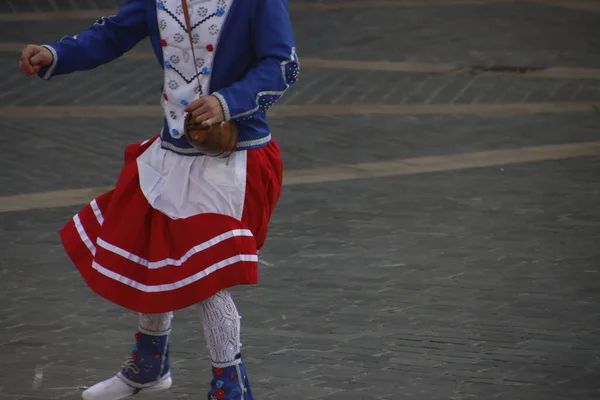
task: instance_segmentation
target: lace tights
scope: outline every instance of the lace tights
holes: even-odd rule
[[[233,361],[241,349],[240,336],[240,322],[241,318],[230,294],[227,290],[223,290],[199,304],[198,308],[203,325],[205,338],[210,356],[215,363],[227,363]],[[170,329],[173,316],[173,311],[168,313],[152,314],[140,314],[140,327],[145,330],[152,332],[164,332]]]

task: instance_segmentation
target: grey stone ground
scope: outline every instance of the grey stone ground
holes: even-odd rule
[[[287,187],[272,222],[270,238],[264,252],[260,286],[235,289],[243,320],[244,347],[257,399],[468,399],[579,400],[600,398],[600,182],[600,158],[585,158],[398,177]],[[0,214],[0,400],[77,399],[79,387],[112,375],[129,352],[136,316],[91,294],[63,253],[56,232],[80,207]],[[465,65],[496,63],[531,66],[599,67],[600,15],[545,5],[516,4],[294,12],[299,51],[305,57],[450,62]],[[599,113],[572,114],[494,117],[470,116],[432,116],[322,117],[274,119],[272,125],[289,169],[549,144],[600,140]],[[0,121],[0,196],[113,184],[120,167],[124,145],[156,134],[160,120],[21,120],[9,118]],[[528,80],[516,77],[461,77],[382,73],[305,70],[298,86],[284,101],[291,104],[482,103],[600,100],[598,81]],[[91,72],[44,83],[17,77],[15,58],[4,53],[0,67],[7,79],[0,84],[0,105],[156,104],[160,73],[154,62],[123,60]],[[209,368],[200,323],[192,308],[176,316],[173,349],[175,388],[168,394],[147,397],[159,399],[204,398]],[[85,27],[84,21],[56,21],[31,25],[3,22],[0,27],[4,42],[44,42]],[[111,1],[3,1],[0,11],[11,12],[98,7]]]

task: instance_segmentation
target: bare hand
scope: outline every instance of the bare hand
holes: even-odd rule
[[[210,126],[214,124],[222,122],[224,120],[224,116],[221,104],[217,97],[211,95],[209,96],[203,96],[191,102],[185,110],[185,112],[191,112],[195,122],[200,123],[204,126]]]
[[[29,77],[32,77],[40,71],[44,67],[51,65],[53,61],[53,55],[48,49],[42,46],[34,45],[27,45],[22,51],[20,63],[20,71]]]

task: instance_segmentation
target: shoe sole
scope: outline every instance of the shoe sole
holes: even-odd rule
[[[130,394],[125,396],[111,399],[112,400],[121,400],[132,396],[141,394],[146,393],[156,393],[160,392],[165,391],[171,388],[172,384],[172,378],[168,377],[167,379],[156,384],[156,385],[141,389],[139,392]],[[82,400],[92,400],[86,396],[85,391],[82,395]]]

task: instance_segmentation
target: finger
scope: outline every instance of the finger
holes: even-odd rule
[[[195,100],[188,104],[184,110],[184,112],[188,113],[197,108],[198,106],[198,100]]]
[[[45,63],[45,61],[46,61],[43,53],[41,51],[30,58],[29,61],[32,66],[39,66]]]
[[[21,63],[20,62],[19,68],[21,72],[25,75],[29,77],[31,77],[35,75],[36,74],[31,72]]]
[[[21,56],[21,61],[25,62],[29,62],[29,59],[36,54],[36,50],[34,47],[30,46],[26,46],[23,50]]]
[[[23,51],[21,57],[21,62],[24,68],[27,73],[31,73],[33,72],[33,68],[30,61],[31,57],[35,55],[35,48],[31,47],[26,47]]]
[[[212,112],[211,107],[207,104],[203,104],[203,105],[196,109],[192,112],[192,116],[197,118],[198,117],[204,114],[209,114]]]
[[[19,65],[19,67],[22,72],[33,73],[38,73],[41,68],[38,66],[28,66],[22,62],[20,62]]]
[[[201,122],[205,126],[209,126],[223,122],[223,119],[221,115],[217,112],[212,112],[214,113],[207,113],[208,117]]]
[[[196,117],[195,120],[197,123],[201,123],[206,126],[207,126],[204,122],[214,117],[213,113],[207,112]]]
[[[184,110],[186,112],[190,112],[200,107],[206,103],[206,101],[204,98],[200,98],[191,102]]]
[[[32,74],[33,72],[33,67],[29,62],[29,60],[25,60],[27,61],[21,61],[20,65],[20,69],[26,74]]]
[[[207,127],[212,125],[215,124],[216,120],[217,119],[213,117],[213,118],[206,119],[206,120],[202,122],[202,125]]]
[[[205,126],[209,126],[215,124],[220,123],[224,121],[222,113],[218,110],[215,110],[210,116],[207,120],[204,121]]]

